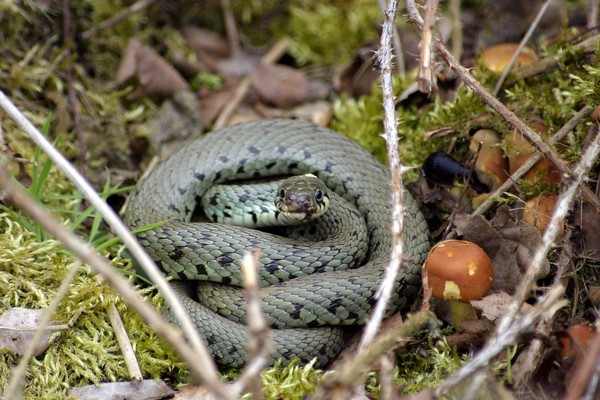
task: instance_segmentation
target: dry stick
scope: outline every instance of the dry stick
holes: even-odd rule
[[[460,0],[450,0],[449,5],[449,9],[451,21],[452,31],[451,35],[452,43],[452,49],[451,51],[453,55],[457,60],[461,60],[463,52],[463,39],[462,24],[460,12],[461,11],[460,4]]]
[[[589,3],[588,12],[587,29],[593,29],[597,26],[598,22],[598,17],[599,5],[600,1],[598,0],[590,0]]]
[[[82,34],[83,39],[89,39],[101,30],[108,28],[122,21],[128,17],[132,14],[140,11],[155,3],[158,0],[142,0],[135,3],[127,9],[116,15],[104,21],[97,26],[90,29],[86,31]]]
[[[107,308],[107,313],[122,353],[131,379],[141,381],[143,378],[141,370],[137,361],[136,355],[120,315],[114,303],[111,303]]]
[[[35,220],[50,234],[62,242],[66,247],[98,273],[140,314],[149,327],[171,344],[181,359],[185,361],[193,375],[203,379],[203,384],[217,396],[227,399],[233,399],[234,397],[219,379],[218,374],[214,378],[206,372],[207,366],[213,362],[212,358],[200,354],[186,342],[180,331],[167,322],[160,314],[133,289],[127,280],[111,267],[109,260],[97,254],[90,245],[74,234],[66,229],[38,204],[19,189],[10,181],[10,177],[5,168],[0,168],[0,185],[17,206]]]
[[[404,75],[406,72],[405,60],[404,60],[402,43],[400,37],[399,33],[397,28],[395,27],[393,34],[393,41],[394,45],[393,52],[396,60],[397,70],[397,75]],[[386,7],[385,0],[378,0],[379,7],[381,12],[384,13]]]
[[[381,68],[381,72],[384,115],[384,135],[391,174],[392,196],[391,202],[392,208],[391,223],[392,245],[390,262],[386,269],[382,283],[376,294],[377,302],[371,314],[367,323],[359,345],[359,353],[363,351],[374,339],[386,311],[403,258],[404,244],[401,236],[404,228],[404,217],[403,213],[404,195],[402,188],[402,166],[399,159],[398,146],[397,120],[394,105],[392,81],[392,61],[391,40],[393,33],[398,1],[390,0],[384,15],[384,20],[378,57]]]
[[[535,63],[515,69],[513,72],[514,79],[509,79],[509,83],[536,75],[546,71],[558,64],[567,54],[571,54],[573,52],[577,52],[581,51],[589,53],[595,51],[597,44],[600,39],[600,35],[595,35],[569,48],[569,51],[564,51],[558,54],[547,57]]]
[[[241,55],[240,41],[240,37],[234,17],[231,8],[229,0],[221,0],[221,5],[223,13],[225,24],[227,36],[232,56],[236,57]]]
[[[257,272],[258,268],[259,253],[257,250],[252,254],[246,254],[242,261],[241,268],[243,276],[247,302],[246,315],[249,337],[248,350],[248,356],[249,360],[240,377],[232,389],[235,393],[239,393],[243,390],[243,386],[248,387],[252,395],[252,399],[259,400],[265,399],[262,391],[260,373],[264,367],[268,364],[272,348],[271,333],[261,309],[261,302]]]
[[[166,302],[179,322],[185,335],[198,357],[197,363],[204,362],[203,369],[194,368],[193,371],[200,371],[198,378],[204,381],[212,382],[219,381],[219,376],[216,366],[190,318],[173,292],[170,286],[149,256],[114,211],[97,193],[94,189],[44,136],[14,105],[1,90],[0,93],[0,106],[15,122],[57,166],[78,189],[84,196],[98,211],[106,222],[123,241],[144,271],[161,292]]]
[[[471,214],[474,215],[480,215],[486,212],[492,206],[494,199],[500,197],[535,165],[542,157],[541,153],[536,152],[499,187]],[[553,145],[561,140],[571,131],[576,127],[578,123],[590,113],[591,107],[586,105],[549,139],[549,145]]]
[[[521,53],[523,49],[531,37],[533,33],[539,24],[542,18],[553,1],[554,0],[546,0],[538,12],[535,19],[531,24],[528,30],[520,42],[518,47],[505,68],[497,82],[493,92],[493,96],[497,96],[505,80],[512,68],[517,58]]]
[[[522,121],[473,77],[466,68],[459,64],[440,40],[434,36],[433,40],[439,55],[455,72],[462,81],[466,85],[505,120],[534,145],[560,172],[564,179],[568,179],[572,176],[572,172],[567,165],[552,147],[545,143],[539,135]],[[420,29],[423,25],[423,20],[419,13],[413,0],[406,0],[407,8],[410,20]],[[600,205],[600,201],[594,193],[584,184],[581,189],[584,197],[595,205]]]
[[[213,131],[225,127],[230,118],[237,109],[250,89],[250,77],[246,75],[238,85],[229,102],[222,110],[213,127]],[[261,60],[261,65],[271,65],[285,53],[289,44],[286,39],[281,39],[265,54]]]
[[[573,202],[579,188],[600,154],[600,135],[596,135],[592,141],[574,172],[574,178],[568,182],[563,181],[565,186],[564,191],[560,194],[554,211],[542,239],[542,244],[537,250],[525,273],[505,314],[500,321],[495,334],[481,351],[467,364],[463,367],[452,377],[436,389],[438,394],[443,393],[460,383],[480,367],[486,364],[506,345],[515,340],[519,331],[513,331],[511,336],[506,334],[519,326],[523,329],[530,328],[538,321],[530,320],[530,325],[522,325],[522,321],[529,317],[529,315],[518,316],[521,305],[529,294],[535,281],[535,277],[539,275],[541,266],[558,235],[561,226]],[[563,292],[562,286],[557,286],[549,290],[547,297],[554,291]]]
[[[75,91],[73,81],[73,61],[72,57],[73,39],[71,36],[71,15],[69,5],[69,0],[62,0],[63,18],[63,34],[66,45],[66,74],[68,98],[68,102],[71,108],[71,112],[73,116],[75,131],[79,146],[79,151],[81,166],[82,175],[87,178],[89,175],[87,159],[87,148],[81,127],[81,120],[78,100]]]
[[[427,0],[426,5],[426,11],[424,24],[421,31],[420,54],[420,61],[419,74],[417,81],[419,90],[424,93],[431,93],[436,84],[435,81],[434,71],[432,65],[432,59],[434,55],[432,46],[433,32],[438,6],[438,0]]]
[[[514,378],[513,387],[518,391],[526,388],[530,378],[537,369],[544,355],[543,349],[546,344],[544,340],[534,338],[529,344],[523,353],[520,354],[518,359],[513,368],[513,374]],[[557,267],[557,272],[552,285],[554,287],[561,285],[566,275],[567,271],[566,265],[570,263],[573,258],[573,247],[570,240],[572,229],[567,228],[565,234],[561,240],[562,244],[562,249],[558,258]],[[554,326],[555,318],[552,318],[546,321],[541,321],[537,326],[535,330],[537,337],[549,335]]]
[[[43,314],[38,326],[31,341],[22,356],[17,367],[13,369],[9,382],[2,398],[7,400],[23,397],[16,394],[21,390],[27,367],[33,355],[35,349],[41,340],[57,309],[60,302],[61,302],[81,265],[81,263],[78,259],[70,268],[66,276],[57,290],[56,294]],[[1,164],[0,169],[5,170],[6,166]]]

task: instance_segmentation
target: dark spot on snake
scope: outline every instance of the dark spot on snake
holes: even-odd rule
[[[219,156],[218,159],[220,161],[223,163],[225,163],[229,160],[228,157],[227,157],[223,155],[221,156]]]
[[[312,225],[308,232],[312,235],[316,234],[317,230],[317,227],[313,225],[313,227]]]
[[[321,324],[319,322],[315,321],[311,321],[306,324],[306,326],[309,328],[315,328],[321,326]]]
[[[325,166],[324,170],[331,173],[332,171],[333,164],[332,163],[328,161]]]
[[[223,277],[221,280],[222,283],[227,284],[231,284],[232,280],[230,277]]]
[[[281,213],[279,211],[275,211],[275,219],[278,219]]]
[[[213,178],[213,182],[215,182],[221,179],[221,173],[219,170],[215,175],[214,180]]]
[[[239,196],[239,201],[243,203],[244,203],[249,199],[249,195],[247,194],[241,194],[243,195]]]
[[[309,151],[305,150],[304,153],[304,157],[308,159],[309,158],[311,158],[311,153]]]
[[[292,318],[296,319],[300,319],[300,313],[301,311],[304,307],[304,305],[297,303],[292,303],[295,309],[295,311],[290,314]]]
[[[229,266],[233,263],[233,259],[226,255],[222,255],[217,258],[217,262],[223,267],[225,267]]]
[[[236,346],[232,345],[229,349],[229,353],[232,354],[237,352],[238,350]]]
[[[295,163],[290,163],[288,166],[288,167],[290,170],[297,169],[298,167],[298,163],[294,162]]]
[[[254,223],[257,223],[257,214],[253,211],[249,214],[251,214],[252,219]]]
[[[183,253],[180,249],[176,249],[175,251],[169,253],[169,258],[175,262],[177,262],[182,258],[184,254]]]
[[[207,275],[207,271],[205,265],[201,264],[202,265],[196,265],[197,274],[200,275],[205,276]]]
[[[207,336],[206,339],[208,345],[211,346],[215,344],[216,342],[216,340],[211,336],[213,335],[205,335]]]
[[[265,165],[266,170],[267,169],[270,169],[274,167],[276,164],[276,162],[271,162]]]
[[[187,192],[187,188],[178,188],[177,191],[182,195],[186,193]]]
[[[338,308],[342,306],[342,299],[338,298],[334,299],[333,300],[329,306],[328,305],[327,309],[331,314],[335,314],[336,313]]]
[[[240,174],[244,172],[244,165],[240,165],[237,170],[237,173]]]
[[[267,213],[269,212],[269,209],[263,205],[260,206],[262,212]]]
[[[315,273],[321,273],[326,272],[326,268],[328,267],[328,263],[326,263],[317,267],[315,267]]]
[[[200,181],[203,181],[205,178],[205,174],[199,173],[195,173],[194,176],[194,178]]]
[[[276,263],[273,262],[266,265],[265,268],[269,273],[274,273],[280,270],[280,266]]]
[[[253,146],[249,146],[251,147],[248,147],[248,151],[251,153],[256,155],[260,153],[260,150]]]
[[[218,195],[216,194],[209,198],[209,204],[215,206],[218,204]]]
[[[256,178],[261,178],[262,176],[260,172],[257,171],[253,173],[253,177]]]
[[[174,211],[178,213],[180,213],[180,211],[175,205],[171,204],[168,207],[169,210]]]
[[[282,154],[286,151],[286,147],[282,146],[278,146],[279,147],[277,149],[278,153]]]
[[[225,212],[223,212],[224,217],[226,218],[230,218],[233,216],[229,213]]]

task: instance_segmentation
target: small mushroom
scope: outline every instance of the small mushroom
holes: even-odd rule
[[[502,73],[518,48],[518,44],[514,43],[504,43],[491,46],[484,50],[480,59],[481,64],[491,71],[497,73]],[[515,67],[533,64],[538,60],[538,57],[534,50],[525,46],[519,55],[518,55],[515,63]]]
[[[554,194],[540,194],[526,202],[523,211],[523,220],[527,223],[536,227],[542,234],[546,229],[550,221],[557,202],[558,196]],[[562,236],[564,232],[564,224],[559,227],[559,235]]]
[[[461,321],[468,319],[477,319],[477,314],[469,302],[480,299],[488,293],[494,280],[494,274],[492,262],[482,248],[472,242],[461,240],[448,240],[439,243],[431,249],[423,266],[424,283],[431,291],[432,297],[449,302],[454,326],[459,330]]]
[[[475,166],[475,170],[480,181],[484,183],[493,191],[508,179],[508,164],[504,156],[502,148],[500,147],[501,139],[499,135],[496,131],[489,129],[480,129],[472,136],[469,147],[471,153],[476,154],[479,149]]]

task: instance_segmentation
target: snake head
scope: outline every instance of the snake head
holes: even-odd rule
[[[298,224],[308,222],[323,214],[326,210],[330,201],[327,187],[321,180],[314,175],[310,174],[291,177],[282,182],[277,191],[274,203],[280,214],[291,223]]]

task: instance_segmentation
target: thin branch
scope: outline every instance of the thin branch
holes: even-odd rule
[[[157,2],[157,0],[142,0],[137,2],[132,5],[127,9],[112,17],[100,23],[97,27],[93,27],[82,34],[82,38],[87,40],[94,36],[100,31],[113,26],[119,23],[129,17],[130,15],[140,11]]]
[[[588,10],[587,29],[593,29],[597,26],[598,22],[599,5],[600,1],[598,0],[589,0]]]
[[[131,379],[141,381],[143,378],[142,373],[136,358],[134,350],[120,315],[114,303],[111,303],[107,308],[107,313],[115,334]]]
[[[403,53],[403,48],[399,33],[397,28],[395,25],[393,35],[393,42],[394,44],[393,51],[396,61],[397,75],[406,75],[406,66]],[[386,7],[385,0],[378,0],[378,2],[381,12],[384,13]]]
[[[420,60],[419,75],[417,79],[419,90],[424,93],[431,93],[436,86],[435,81],[434,69],[432,65],[434,56],[432,44],[432,40],[434,35],[433,30],[436,18],[439,0],[427,0],[426,5],[426,10],[425,19],[421,34],[420,53]]]
[[[170,324],[143,298],[134,290],[126,279],[111,267],[109,260],[97,254],[90,245],[74,234],[66,229],[53,217],[38,204],[19,189],[11,181],[6,168],[0,168],[0,186],[19,208],[23,210],[43,227],[45,231],[59,240],[80,259],[88,264],[91,268],[102,276],[123,298],[129,304],[140,314],[149,327],[171,344],[181,359],[186,362],[190,370],[196,377],[200,378],[206,387],[220,397],[228,399],[234,398],[230,391],[221,382],[218,375],[213,376],[206,372],[213,361],[205,350],[206,355],[199,352],[188,344],[184,339],[180,330],[175,328]]]
[[[19,398],[18,392],[22,390],[22,386],[25,376],[26,369],[30,362],[35,350],[45,333],[47,328],[51,321],[60,303],[67,292],[69,287],[73,280],[81,265],[81,261],[76,261],[69,269],[67,274],[58,289],[54,297],[45,311],[41,319],[32,339],[22,356],[17,367],[13,369],[7,386],[2,398],[5,399],[15,399]]]
[[[519,168],[499,187],[471,214],[474,215],[481,215],[488,211],[492,205],[495,198],[499,198],[537,163],[542,157],[541,153],[536,152]],[[560,129],[549,139],[549,145],[553,145],[561,140],[578,125],[580,121],[590,113],[591,107],[586,105],[578,112]],[[600,204],[596,203],[598,208]]]
[[[401,165],[398,152],[398,143],[397,120],[395,111],[392,81],[392,59],[391,44],[398,1],[390,0],[385,12],[379,51],[379,64],[381,68],[382,90],[383,98],[385,139],[391,175],[392,195],[392,213],[391,217],[392,245],[390,263],[386,269],[383,281],[376,295],[378,300],[369,318],[359,345],[359,352],[365,349],[373,340],[380,326],[393,290],[397,275],[401,266],[404,252],[402,234],[404,227],[404,217],[403,213],[404,195],[402,187]]]
[[[493,92],[493,96],[497,96],[505,80],[512,68],[517,58],[521,53],[523,49],[531,37],[533,33],[539,24],[542,18],[553,1],[554,0],[545,0],[547,1],[543,4],[531,25],[519,44],[519,45],[497,82]]]
[[[97,193],[93,188],[64,157],[44,136],[16,107],[1,90],[0,93],[0,106],[15,122],[47,155],[98,211],[103,217],[106,222],[123,241],[148,276],[155,284],[163,295],[166,302],[182,326],[184,333],[190,342],[195,353],[205,361],[200,370],[195,368],[192,370],[200,372],[199,378],[206,382],[219,380],[219,375],[214,362],[190,318],[154,263],[123,222],[112,209]]]

